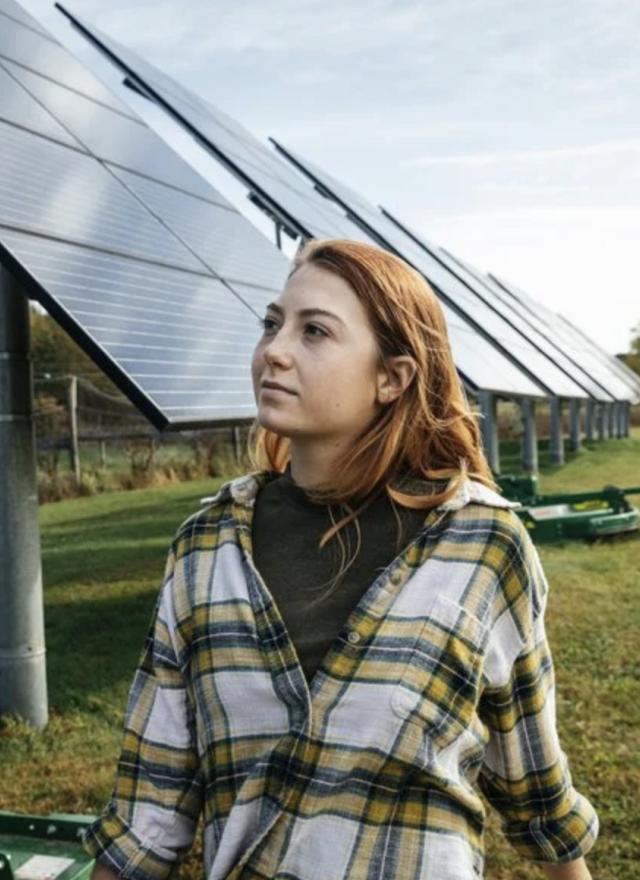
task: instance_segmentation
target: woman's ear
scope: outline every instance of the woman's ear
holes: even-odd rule
[[[380,373],[378,377],[378,389],[377,398],[380,403],[389,403],[399,397],[410,384],[417,372],[417,365],[413,357],[409,355],[400,355],[387,358],[385,364],[385,371]]]

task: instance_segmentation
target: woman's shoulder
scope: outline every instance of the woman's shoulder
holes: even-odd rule
[[[467,479],[461,485],[455,494],[440,506],[441,510],[449,513],[447,526],[455,535],[455,542],[462,544],[474,544],[478,546],[478,553],[487,554],[500,565],[517,558],[529,558],[535,551],[529,534],[517,511],[523,506],[518,502],[510,501],[493,489],[475,480]]]
[[[277,474],[270,471],[254,471],[234,477],[222,483],[214,494],[200,498],[200,507],[185,518],[180,524],[175,534],[174,543],[184,549],[185,543],[197,543],[199,537],[205,537],[220,526],[221,519],[233,517],[233,505],[251,509],[262,486]]]

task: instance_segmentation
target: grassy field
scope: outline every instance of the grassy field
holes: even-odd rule
[[[41,516],[45,591],[50,723],[41,733],[6,717],[0,724],[0,808],[41,813],[52,811],[99,812],[109,796],[120,739],[123,712],[131,677],[140,652],[159,585],[169,541],[180,521],[197,508],[200,497],[214,492],[220,481],[206,480],[162,489],[112,493],[43,506]],[[601,819],[600,839],[587,859],[595,880],[640,880],[640,810],[637,803],[640,784],[640,539],[635,537],[610,543],[564,545],[543,548],[542,557],[551,585],[547,624],[556,667],[560,740],[569,758],[575,786],[593,802]],[[630,439],[596,444],[572,456],[564,468],[542,467],[541,482],[543,490],[598,488],[607,483],[640,484],[640,431]],[[492,880],[534,880],[545,876],[538,868],[521,860],[500,836],[496,814],[491,814],[488,828],[486,877]],[[200,877],[199,842],[182,869],[182,878]]]

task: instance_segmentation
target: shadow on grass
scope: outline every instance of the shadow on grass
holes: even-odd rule
[[[102,705],[106,710],[123,711],[134,672],[141,655],[159,590],[159,583],[146,589],[130,594],[56,603],[47,607],[45,628],[50,705],[58,711],[81,710],[93,711]]]

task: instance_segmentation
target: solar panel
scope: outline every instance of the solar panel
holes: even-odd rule
[[[109,57],[143,93],[147,93],[175,119],[200,138],[200,142],[267,204],[273,207],[276,215],[285,219],[291,228],[304,237],[348,238],[378,244],[379,240],[347,217],[344,210],[318,193],[305,178],[236,122],[209,103],[181,86],[132,52],[56,4],[94,45]],[[471,389],[483,388],[507,395],[543,396],[546,390],[530,375],[525,374],[506,353],[502,352],[464,316],[444,304],[456,364],[464,380]]]
[[[40,24],[40,23],[25,11],[22,6],[12,0],[0,0],[0,14],[16,21],[25,27],[35,31],[35,32],[45,36],[53,42],[56,42],[49,34]]]
[[[600,385],[592,377],[567,355],[561,346],[556,346],[546,333],[542,332],[526,312],[519,308],[515,302],[489,280],[485,280],[467,264],[452,255],[448,251],[429,243],[386,210],[382,209],[384,214],[403,231],[412,238],[431,255],[445,265],[479,297],[491,310],[500,314],[521,336],[526,338],[537,351],[553,362],[572,382],[580,386],[584,394],[573,397],[591,396],[598,401],[612,401],[614,396],[607,388]]]
[[[506,319],[501,311],[490,307],[477,291],[437,258],[431,250],[423,246],[359,194],[307,161],[302,159],[273,140],[280,151],[323,190],[353,215],[357,217],[382,241],[421,272],[453,309],[461,313],[471,321],[478,332],[485,335],[534,379],[542,384],[549,394],[560,397],[584,399],[588,397],[587,391],[555,364],[544,351],[532,344],[531,340]]]
[[[558,318],[540,304],[531,299],[529,307],[520,299],[507,291],[505,287],[491,276],[485,274],[465,261],[446,252],[448,257],[460,265],[463,270],[473,275],[481,285],[491,291],[507,307],[515,310],[535,333],[548,341],[554,352],[554,359],[572,364],[579,372],[579,382],[589,389],[594,398],[605,402],[613,398],[627,399],[629,388],[627,383],[620,384],[620,377],[609,357],[604,371],[597,365],[594,373],[593,358],[582,342],[575,338],[571,339],[567,333],[557,328]],[[546,311],[549,317],[546,321],[543,316]],[[602,395],[602,390],[607,391],[607,398]]]
[[[119,43],[66,10],[62,5],[55,3],[57,7],[67,16],[76,27],[130,77],[143,86],[142,91],[148,93],[202,141],[235,174],[240,177],[261,202],[284,220],[287,226],[306,238],[317,237],[341,237],[355,239],[363,238],[361,230],[354,224],[350,223],[342,212],[332,203],[316,197],[312,189],[301,176],[294,174],[280,158],[233,119],[205,100],[186,89]]]
[[[519,288],[505,282],[495,276],[488,276],[501,289],[524,307],[530,315],[538,314],[539,318],[549,331],[556,334],[572,358],[584,363],[585,369],[589,371],[596,381],[609,388],[618,400],[634,400],[639,392],[640,384],[633,375],[629,376],[622,368],[620,362],[605,352],[575,327],[529,296]]]
[[[254,418],[255,404],[249,362],[260,332],[257,318],[284,283],[290,261],[249,223],[225,198],[168,147],[134,113],[81,66],[60,45],[21,18],[19,8],[0,0],[0,260],[158,428],[187,428]]]
[[[614,356],[610,354],[600,346],[592,339],[585,334],[583,330],[577,327],[568,319],[559,313],[557,317],[560,323],[569,329],[575,336],[575,338],[580,339],[591,349],[602,362],[615,371],[632,390],[637,396],[634,402],[640,402],[640,376],[623,361],[618,356]]]

